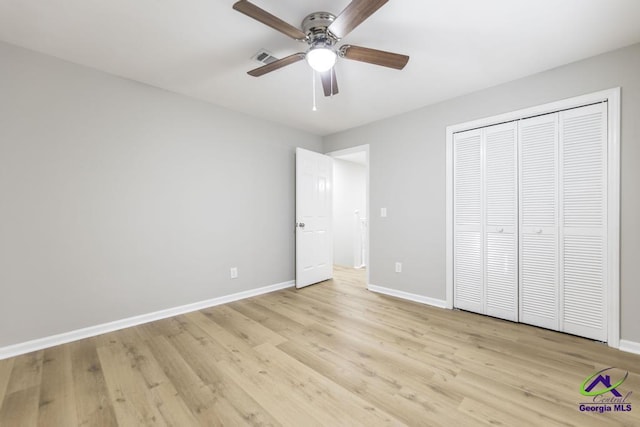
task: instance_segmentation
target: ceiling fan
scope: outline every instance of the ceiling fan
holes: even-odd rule
[[[305,59],[314,70],[320,73],[323,89],[325,97],[338,94],[338,87],[334,67],[337,57],[369,63],[401,70],[408,62],[409,56],[380,50],[346,44],[336,48],[337,43],[387,2],[389,0],[354,0],[337,16],[327,12],[315,12],[308,15],[303,19],[300,30],[293,26],[246,0],[241,0],[232,5],[234,9],[298,41],[307,43],[309,47],[306,52],[296,53],[247,72],[250,76],[258,77]]]

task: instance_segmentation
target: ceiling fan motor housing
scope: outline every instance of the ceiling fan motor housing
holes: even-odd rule
[[[314,12],[305,17],[301,25],[302,31],[307,35],[307,41],[312,48],[321,47],[326,47],[331,48],[339,39],[328,31],[328,27],[335,20],[336,16],[328,12]]]

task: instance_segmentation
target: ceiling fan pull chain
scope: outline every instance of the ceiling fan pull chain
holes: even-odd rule
[[[317,111],[316,104],[316,71],[312,69],[312,96],[313,102],[312,111]]]

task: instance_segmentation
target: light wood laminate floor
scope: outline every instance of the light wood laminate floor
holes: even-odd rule
[[[640,426],[640,356],[624,353],[585,339],[459,311],[438,309],[369,292],[365,288],[363,271],[337,267],[334,280],[299,290],[290,289],[216,307],[0,361],[0,426],[86,426],[191,425],[382,426],[386,425],[445,426],[503,425],[508,426],[601,426]],[[632,412],[580,413],[577,403],[589,400],[579,393],[582,382],[590,375],[609,366],[629,371],[629,378],[617,389],[624,394],[631,392]]]

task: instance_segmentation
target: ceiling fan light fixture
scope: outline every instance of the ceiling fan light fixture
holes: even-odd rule
[[[324,72],[329,70],[335,65],[337,58],[337,54],[333,49],[329,48],[323,46],[310,49],[306,54],[306,59],[308,63],[315,71],[320,72]]]

